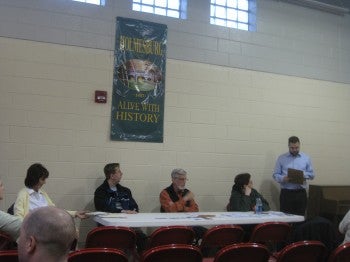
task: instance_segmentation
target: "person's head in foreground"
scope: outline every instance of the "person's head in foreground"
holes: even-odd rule
[[[20,262],[30,261],[41,262],[46,262],[55,261],[59,262],[63,261],[67,261],[68,254],[71,246],[76,237],[76,231],[74,221],[72,217],[66,211],[53,206],[48,206],[35,209],[26,216],[23,221],[18,242],[18,254]]]

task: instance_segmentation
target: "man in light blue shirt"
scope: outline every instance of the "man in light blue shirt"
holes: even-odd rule
[[[305,215],[306,208],[307,204],[307,196],[306,192],[307,180],[311,180],[314,178],[314,174],[312,164],[309,156],[299,151],[300,149],[300,142],[298,137],[292,135],[288,141],[289,152],[286,153],[279,156],[276,162],[273,175],[274,180],[281,185],[280,200],[280,210],[283,212],[300,215]],[[288,170],[289,168],[303,171],[304,183],[302,184],[291,183],[291,182],[288,176]]]

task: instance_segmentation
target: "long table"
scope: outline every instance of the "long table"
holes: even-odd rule
[[[295,215],[274,211],[271,211],[260,214],[256,214],[252,212],[204,212],[182,213],[140,213],[136,214],[114,213],[107,213],[94,216],[94,220],[99,223],[106,226],[115,226],[138,227],[157,227],[161,226],[184,225],[188,226],[201,225],[205,226],[212,225],[235,224],[256,224],[273,221],[280,222],[286,222],[290,223],[295,222],[300,222],[304,221],[304,216]]]

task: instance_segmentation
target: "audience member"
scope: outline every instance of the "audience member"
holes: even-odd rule
[[[136,202],[133,197],[130,189],[119,184],[123,175],[119,163],[108,163],[104,168],[105,179],[103,183],[95,190],[94,197],[94,202],[96,210],[99,211],[114,213],[120,213],[135,214],[139,212],[139,208]],[[139,228],[134,228],[137,235],[137,247],[139,252],[143,252],[141,251],[144,250],[146,242],[146,236]]]
[[[346,214],[342,220],[339,224],[339,229],[340,233],[344,234],[345,236],[344,240],[342,244],[344,244],[350,242],[350,209]]]
[[[30,211],[40,207],[51,206],[55,206],[51,199],[45,191],[40,188],[46,183],[46,179],[50,176],[48,170],[42,165],[38,163],[34,163],[28,168],[26,177],[24,182],[26,187],[20,190],[17,197],[14,207],[14,215],[24,218],[26,214]],[[85,213],[87,211],[66,211],[74,217],[78,217],[82,219],[87,217]]]
[[[160,212],[199,212],[198,204],[194,201],[194,194],[190,190],[186,189],[187,173],[186,171],[180,168],[178,168],[173,170],[171,174],[172,184],[168,187],[162,190],[160,194],[160,206],[161,204]],[[203,236],[206,231],[206,228],[199,226],[192,227],[195,232],[196,236],[196,242]]]
[[[253,183],[251,179],[251,175],[248,173],[243,173],[237,175],[234,180],[234,184],[232,187],[231,195],[228,207],[227,208],[228,211],[255,211],[256,199],[260,198],[262,202],[262,211],[266,211],[270,210],[269,204],[265,198],[260,194],[259,194],[257,190],[253,188]]]
[[[300,141],[298,137],[292,135],[288,141],[289,152],[286,153],[279,156],[276,162],[273,175],[274,180],[279,183],[281,187],[280,198],[280,210],[283,212],[299,215],[305,215],[307,204],[307,194],[305,189],[307,185],[306,180],[312,180],[315,176],[311,162],[310,157],[304,153],[300,152]],[[291,183],[291,182],[288,176],[288,168],[297,169],[303,171],[304,180],[304,184]]]
[[[76,237],[75,225],[72,216],[65,211],[52,206],[43,207],[37,208],[29,213],[24,220],[21,229],[18,244],[18,254],[20,262],[25,262],[29,261],[38,262],[60,262],[67,261],[69,251],[72,244]]]
[[[8,214],[2,211],[0,211],[0,231],[4,232],[9,235],[11,236],[14,241],[19,237],[21,224],[22,224],[22,219],[19,217]],[[0,181],[0,200],[2,200],[4,195],[4,186],[1,180]]]

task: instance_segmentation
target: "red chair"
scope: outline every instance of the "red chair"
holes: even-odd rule
[[[350,242],[348,243],[346,243],[339,246],[332,252],[328,260],[328,262],[345,262],[350,261]]]
[[[10,236],[2,232],[0,232],[0,250],[8,250],[12,249],[12,248],[14,244],[14,242]]]
[[[144,252],[142,256],[142,261],[145,262],[180,262],[178,261],[185,262],[202,262],[202,256],[199,248],[191,245],[181,244],[173,244],[171,245],[166,245],[154,247]]]
[[[234,261],[255,262],[268,262],[270,253],[268,249],[264,245],[256,243],[238,243],[240,244],[235,244],[222,248],[216,255],[213,262],[230,262]]]
[[[200,247],[203,256],[214,256],[217,251],[223,247],[237,243],[242,242],[244,231],[242,227],[235,225],[218,225],[220,226],[215,226],[211,228],[207,231],[203,237]]]
[[[149,239],[148,248],[150,248],[163,245],[176,244],[192,244],[193,240],[194,240],[195,234],[192,228],[187,226],[165,226],[157,229],[152,233]]]
[[[317,262],[324,261],[325,255],[326,257],[327,250],[324,244],[319,241],[313,240],[311,241],[301,241],[293,243],[288,245],[280,251],[276,259],[276,262],[299,262],[303,261],[310,262]]]
[[[91,230],[86,237],[85,248],[96,248],[100,247],[105,248],[114,248],[124,250],[134,250],[136,246],[136,234],[134,230],[130,228],[126,227],[102,226],[103,227],[98,227]]]
[[[5,251],[0,251],[0,261],[3,262],[17,262],[19,261],[18,257],[18,253],[17,250],[7,250]]]
[[[117,249],[111,248],[86,248],[84,249],[78,250],[73,252],[69,254],[68,258],[68,262],[111,262],[109,261],[118,262],[128,262],[128,259],[126,255],[123,251]]]
[[[103,226],[92,229],[87,235],[85,244],[85,248],[113,248],[121,250],[126,253],[131,261],[137,260],[139,256],[136,250],[136,234],[134,230],[130,228],[126,227],[106,226]]]
[[[267,246],[271,252],[276,252],[278,248],[276,247],[280,243],[282,248],[286,244],[289,238],[291,230],[291,226],[287,223],[283,222],[267,222],[265,223],[259,224],[255,226],[251,234],[249,242],[255,243],[259,243],[263,244]]]

